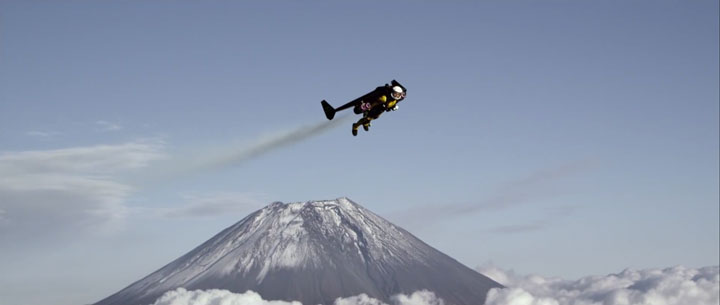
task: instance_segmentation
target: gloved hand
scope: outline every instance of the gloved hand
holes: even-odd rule
[[[399,109],[399,107],[400,106],[396,105],[392,108],[390,109],[393,111],[395,111]]]

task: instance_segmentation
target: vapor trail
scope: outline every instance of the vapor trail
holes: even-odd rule
[[[271,135],[261,136],[245,146],[233,149],[229,149],[221,154],[206,159],[195,165],[194,170],[209,170],[237,165],[255,157],[259,157],[272,151],[296,143],[303,141],[311,137],[332,129],[349,120],[352,116],[343,116],[331,121],[327,121],[320,123],[300,126],[277,133]]]
[[[296,127],[269,134],[261,135],[247,143],[239,146],[215,147],[186,156],[173,157],[160,164],[149,169],[141,178],[133,179],[135,184],[140,183],[144,185],[166,181],[170,179],[190,176],[223,168],[237,166],[254,158],[308,139],[339,126],[351,120],[352,116],[348,115],[319,123],[301,125]]]

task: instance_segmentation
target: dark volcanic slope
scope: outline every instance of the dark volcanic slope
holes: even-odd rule
[[[180,287],[190,290],[217,288],[241,293],[250,290],[260,293],[265,299],[282,300],[297,300],[305,304],[332,304],[336,298],[364,294],[388,302],[392,295],[426,289],[432,291],[449,305],[476,305],[484,302],[488,290],[501,285],[469,268],[424,243],[406,231],[394,225],[346,198],[336,200],[286,204],[274,203],[250,215],[175,261],[115,294],[95,304],[98,305],[148,305],[165,292]]]

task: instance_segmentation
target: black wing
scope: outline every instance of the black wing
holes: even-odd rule
[[[323,100],[321,103],[327,118],[330,120],[334,117],[335,113],[349,108],[356,107],[356,109],[359,109],[359,106],[362,101],[367,100],[369,101],[376,97],[378,94],[382,94],[382,89],[385,87],[378,87],[373,91],[351,101],[337,108],[333,108],[327,101]],[[354,111],[358,114],[360,112]]]
[[[360,105],[361,101],[367,100],[367,101],[371,100],[376,96],[377,96],[380,91],[382,87],[378,87],[378,88],[371,92],[364,95],[345,104],[335,109],[337,111],[345,110],[346,109]]]

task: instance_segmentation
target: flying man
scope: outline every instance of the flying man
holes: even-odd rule
[[[365,131],[368,131],[372,121],[378,118],[385,112],[394,111],[398,109],[398,103],[404,99],[406,95],[406,88],[395,80],[392,80],[391,84],[386,84],[370,92],[337,108],[333,108],[325,99],[321,103],[327,119],[332,120],[336,112],[347,109],[352,107],[355,114],[363,114],[362,118],[352,125],[352,130],[353,137],[357,135],[358,129],[361,125]]]

